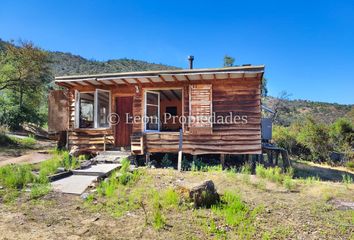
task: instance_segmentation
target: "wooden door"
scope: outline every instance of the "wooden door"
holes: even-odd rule
[[[132,131],[132,127],[131,120],[126,118],[128,113],[131,118],[133,115],[132,107],[133,101],[133,97],[131,96],[126,96],[122,97],[116,97],[115,100],[115,104],[116,112],[119,116],[120,120],[118,124],[116,125],[115,130],[115,142],[117,147],[125,147],[130,146],[131,140],[130,142],[130,138]]]

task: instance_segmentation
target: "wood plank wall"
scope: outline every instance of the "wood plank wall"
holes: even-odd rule
[[[139,84],[139,91],[136,91],[135,86],[103,86],[102,89],[107,89],[112,90],[112,112],[114,112],[114,98],[118,93],[130,94],[134,96],[133,107],[133,115],[143,117],[143,89],[146,87],[152,88],[169,87],[181,87],[183,90],[183,100],[184,116],[189,116],[189,84],[195,84],[199,83],[208,84],[212,84],[213,111],[218,115],[227,115],[230,111],[235,115],[247,115],[248,124],[213,124],[212,134],[204,135],[190,134],[188,125],[184,125],[183,148],[183,153],[198,154],[261,154],[261,128],[260,124],[261,120],[261,78],[246,78],[244,79],[233,79],[209,81],[205,80],[164,83],[144,84]],[[69,135],[69,147],[76,146],[83,150],[103,151],[103,140],[105,134],[109,141],[106,148],[110,148],[114,146],[114,127],[106,130],[82,129],[74,129],[75,113],[75,99],[74,88],[83,91],[94,90],[94,87],[81,87],[79,86],[71,89],[69,104],[70,108]],[[145,133],[145,152],[177,152],[178,148],[178,133]],[[143,135],[142,124],[133,124],[133,135]]]

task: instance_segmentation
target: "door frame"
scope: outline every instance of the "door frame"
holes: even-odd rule
[[[131,106],[132,112],[133,114],[134,98],[134,94],[114,94],[112,98],[113,102],[112,107],[112,112],[118,115],[117,107],[118,107],[116,103],[117,103],[117,98],[122,97],[128,97],[132,98]],[[117,135],[117,127],[119,123],[118,124],[114,124],[113,135],[114,133],[114,146],[117,147],[130,147],[131,143],[130,136],[129,137],[129,144],[126,146],[118,146],[118,138],[116,137]],[[120,120],[124,120],[121,118],[120,116]],[[133,126],[130,127],[133,128]]]

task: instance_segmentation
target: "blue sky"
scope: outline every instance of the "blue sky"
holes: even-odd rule
[[[107,1],[103,0],[69,1],[30,1],[2,0],[0,4],[0,36],[3,40],[18,39],[30,40],[43,49],[68,52],[90,59],[102,60],[122,58],[126,57],[182,67],[187,67],[187,55],[194,54],[196,68],[213,67],[222,67],[224,54],[232,55],[236,60],[235,64],[265,64],[268,81],[269,94],[275,96],[284,90],[292,94],[292,99],[302,99],[349,104],[354,104],[354,1],[206,1],[152,1]]]

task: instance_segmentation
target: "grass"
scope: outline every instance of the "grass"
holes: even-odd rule
[[[30,165],[7,165],[0,168],[0,184],[4,186],[5,187],[15,189],[21,189],[27,184],[32,182],[35,178],[31,171],[32,171],[32,169]]]
[[[353,182],[353,180],[351,176],[347,174],[343,174],[342,177],[342,179],[343,183],[348,184],[352,184]]]
[[[294,172],[293,169],[288,169],[286,173],[282,173],[282,169],[278,167],[270,168],[266,168],[259,164],[256,167],[256,175],[260,177],[284,186],[288,191],[290,191],[294,189],[296,185],[292,178]]]
[[[226,192],[221,198],[220,203],[212,206],[212,212],[218,216],[223,218],[224,222],[229,226],[234,227],[239,238],[242,239],[252,239],[253,235],[255,234],[256,230],[254,223],[258,214],[263,210],[262,206],[251,209],[244,203],[239,195],[231,192]]]
[[[354,161],[348,161],[345,165],[346,167],[353,171],[354,171]]]
[[[168,188],[162,192],[161,197],[162,206],[168,209],[174,208],[178,208],[178,206],[180,202],[180,197],[176,191],[172,188]]]
[[[39,164],[38,172],[38,176],[33,173],[35,167],[32,165],[21,165],[17,164],[0,167],[0,185],[4,187],[5,189],[0,197],[2,198],[4,202],[10,202],[16,199],[20,195],[22,190],[27,186],[31,188],[30,195],[29,194],[30,199],[37,199],[49,193],[51,189],[48,180],[48,176],[54,174],[60,166],[70,169],[77,167],[80,163],[78,159],[69,156],[68,152],[64,151],[53,151],[54,154],[52,158]]]
[[[30,196],[31,199],[37,199],[48,194],[51,190],[51,188],[50,184],[46,183],[36,183],[38,184],[34,184],[31,189]]]

